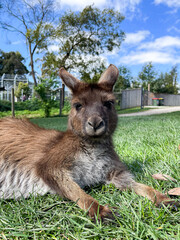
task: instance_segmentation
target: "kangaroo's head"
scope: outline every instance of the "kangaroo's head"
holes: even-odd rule
[[[69,116],[68,125],[68,129],[70,129],[76,134],[81,137],[96,139],[109,136],[113,133],[116,127],[117,123],[117,116],[114,105],[115,103],[115,98],[112,92],[113,87],[118,77],[119,73],[118,69],[114,65],[110,65],[105,71],[100,78],[97,84],[89,84],[82,82],[73,76],[69,73],[63,68],[60,69],[60,76],[65,84],[72,92],[72,107]]]

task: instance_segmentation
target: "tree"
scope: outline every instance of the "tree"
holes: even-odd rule
[[[143,88],[146,90],[148,89],[148,84],[152,85],[151,86],[151,90],[153,90],[153,86],[155,79],[157,75],[156,71],[155,71],[154,67],[151,62],[149,63],[144,65],[141,72],[140,72],[138,76],[142,83]]]
[[[36,79],[34,67],[34,55],[38,48],[47,46],[47,40],[49,36],[52,36],[52,28],[50,23],[54,20],[53,9],[53,0],[39,0],[35,1],[21,0],[3,0],[3,19],[1,19],[1,24],[3,28],[7,30],[16,32],[21,34],[25,38],[29,53],[30,59],[31,73],[34,80],[35,87],[38,84]]]
[[[178,66],[176,65],[174,66],[173,66],[170,72],[170,77],[171,81],[172,89],[173,94],[177,94],[179,89],[178,89],[177,85],[178,81],[177,83],[178,73],[178,69],[177,71]]]
[[[18,84],[18,88],[16,89],[15,90],[15,95],[19,101],[22,95],[22,91],[23,92],[23,96],[25,96],[25,100],[26,98],[27,100],[30,95],[31,91],[28,85],[28,83],[25,83],[21,82]]]
[[[155,80],[154,85],[154,89],[152,90],[156,93],[162,93],[177,94],[178,92],[177,81],[178,73],[177,68],[177,64],[175,67],[174,65],[169,73],[161,73],[159,77]]]
[[[117,82],[116,82],[114,91],[116,92],[120,92],[118,91],[123,90],[129,88],[132,80],[132,78],[130,70],[124,66],[120,66],[119,69],[119,76]]]
[[[58,26],[56,26],[55,32],[54,41],[58,42],[58,52],[53,52],[47,51],[43,59],[43,65],[42,69],[44,74],[49,74],[57,72],[60,67],[63,67],[67,70],[76,70],[77,68],[81,76],[85,76],[91,79],[92,75],[96,75],[96,70],[98,66],[102,70],[104,66],[104,62],[100,55],[108,51],[111,51],[115,48],[119,48],[124,37],[124,33],[120,29],[120,24],[124,18],[120,13],[115,11],[111,9],[107,9],[101,10],[92,6],[88,6],[80,12],[70,12],[66,13],[60,17]]]
[[[0,50],[0,77],[3,73],[10,74],[27,74],[28,72],[27,68],[26,67],[23,62],[24,62],[24,59],[19,52],[9,52],[7,53]]]
[[[41,102],[42,102],[42,106],[44,110],[44,115],[45,117],[49,117],[51,110],[55,102],[55,96],[57,92],[58,83],[53,76],[49,78],[40,78],[40,83],[35,87],[35,91],[39,94]]]

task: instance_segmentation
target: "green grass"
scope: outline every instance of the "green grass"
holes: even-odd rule
[[[32,111],[26,110],[21,110],[15,111],[15,115],[16,117],[37,118],[42,118],[44,117],[44,113],[43,109],[39,109],[39,110]],[[144,108],[142,109],[139,107],[134,108],[126,109],[121,110],[118,105],[117,107],[116,105],[116,109],[118,114],[133,113],[146,111],[152,108]],[[59,114],[59,109],[57,108],[52,108],[50,115],[51,117],[54,116],[58,116]],[[3,112],[0,112],[0,117],[7,117],[12,115],[11,111],[7,111]],[[65,106],[63,109],[62,113],[63,115],[67,115],[69,112],[70,107],[69,106]]]
[[[27,200],[22,199],[18,201],[12,200],[0,200],[0,239],[81,239],[130,239],[159,240],[163,239],[170,240],[180,240],[180,212],[165,207],[157,208],[148,200],[136,195],[133,191],[121,192],[112,186],[98,186],[87,190],[87,192],[102,204],[108,204],[111,206],[116,206],[120,216],[113,221],[109,221],[106,223],[93,223],[86,213],[77,207],[75,203],[63,199],[56,195],[50,195],[34,197],[32,196]],[[177,147],[180,143],[180,112],[168,114],[138,117],[120,117],[118,126],[114,138],[115,148],[121,159],[126,162],[138,181],[152,186],[162,192],[166,192],[169,189],[179,186],[180,178],[180,152]],[[47,128],[53,128],[65,131],[66,127],[67,118],[57,118],[37,119],[33,119],[32,121]],[[161,172],[170,175],[175,178],[178,182],[161,182],[153,179],[150,174]]]
[[[146,111],[152,108],[145,107],[147,108],[143,108],[141,109],[140,107],[136,107],[136,108],[122,109],[123,110],[119,109],[118,108],[117,113],[120,114],[124,114],[133,113]]]
[[[23,110],[15,111],[15,116],[19,118],[24,118],[22,117],[29,118],[43,118],[44,116],[44,110],[42,109],[38,109],[40,110],[31,111],[27,110]],[[8,111],[4,112],[0,112],[0,118],[3,117],[8,117],[12,115],[12,112],[11,111]],[[50,115],[51,116],[55,116],[59,115],[59,109],[57,108],[52,108]],[[67,114],[66,110],[61,113],[66,114]]]

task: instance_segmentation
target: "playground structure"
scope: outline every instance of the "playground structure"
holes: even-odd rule
[[[31,90],[30,98],[32,97],[34,89],[34,84],[28,80],[28,79],[27,75],[22,75],[16,74],[14,75],[10,74],[6,74],[4,73],[0,79],[0,100],[4,100],[11,101],[12,97],[12,89],[16,89],[17,88],[19,83],[21,82],[26,83],[28,83],[29,87]],[[23,93],[22,94],[23,96]]]

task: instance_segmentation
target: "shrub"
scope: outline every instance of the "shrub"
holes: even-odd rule
[[[42,107],[44,111],[44,116],[49,118],[51,110],[54,105],[56,101],[55,102],[55,98],[57,91],[58,83],[53,77],[51,78],[42,78],[40,79],[40,83],[35,87],[35,91],[37,92],[40,97],[40,100],[42,104]]]
[[[31,99],[33,100],[27,100],[23,102],[16,102],[15,105],[15,110],[26,110],[33,111],[38,110],[42,108],[42,105],[40,100],[36,98]]]
[[[22,110],[26,110],[33,111],[38,110],[42,108],[42,104],[41,101],[35,98],[34,99],[25,101],[23,102],[15,102],[15,110],[21,111]],[[0,100],[0,112],[4,112],[12,110],[11,109],[11,103],[10,101]]]
[[[0,100],[0,112],[10,111],[11,109],[11,102],[4,100]]]
[[[15,91],[15,95],[19,101],[20,97],[21,99],[22,92],[23,90],[23,96],[25,96],[25,100],[26,98],[27,100],[30,95],[31,90],[30,89],[28,83],[19,82],[18,86]]]

